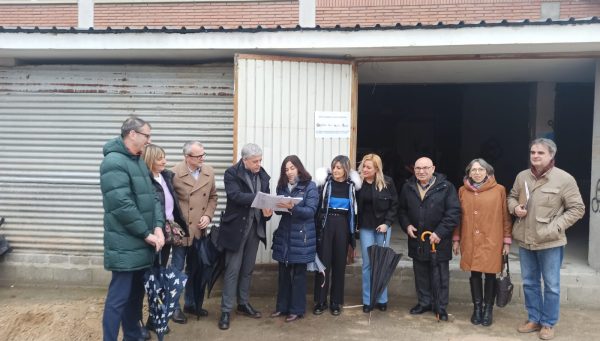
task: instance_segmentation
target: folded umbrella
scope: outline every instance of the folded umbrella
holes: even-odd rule
[[[436,315],[437,322],[439,322],[440,310],[440,305],[441,275],[441,269],[438,263],[437,256],[437,252],[435,247],[435,243],[431,243],[430,259],[431,269],[430,279],[432,295],[432,307],[433,311]],[[421,240],[425,242],[425,237],[433,233],[429,231],[426,231],[421,234]]]
[[[215,235],[218,228],[213,226],[210,233],[194,240],[190,249],[191,255],[188,259],[190,260],[190,273],[192,290],[197,313],[199,319],[199,313],[203,303],[205,290],[209,298],[214,285],[225,269],[225,253],[217,247]]]
[[[403,254],[398,254],[391,248],[386,246],[386,240],[384,239],[383,247],[376,244],[372,245],[367,248],[371,267],[370,306],[374,306],[378,297],[383,293],[389,282]]]
[[[188,277],[182,272],[170,266],[162,266],[160,260],[146,272],[144,276],[144,287],[147,294],[150,314],[150,320],[153,324],[159,340],[163,340],[164,335],[167,331],[168,323],[175,309],[175,305],[184,289]],[[156,256],[160,259],[160,251]]]

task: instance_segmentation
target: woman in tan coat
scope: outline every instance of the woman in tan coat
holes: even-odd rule
[[[502,261],[502,254],[508,254],[511,241],[512,226],[507,206],[506,189],[495,181],[493,167],[481,158],[472,160],[467,167],[463,185],[459,190],[459,199],[461,203],[461,224],[455,229],[453,239],[453,252],[457,255],[460,249],[461,257],[460,266],[463,271],[471,271],[470,286],[474,310],[470,321],[476,325],[490,326],[492,322],[492,313],[495,295],[495,282],[496,274],[501,271]],[[485,274],[485,286],[482,285],[482,274]]]

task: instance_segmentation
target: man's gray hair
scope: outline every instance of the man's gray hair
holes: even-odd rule
[[[147,125],[151,128],[151,124],[147,122],[140,118],[136,116],[129,116],[123,123],[121,127],[121,137],[126,137],[129,133],[131,131],[139,131],[143,126]]]
[[[480,163],[481,167],[485,169],[488,176],[494,175],[494,168],[487,162],[484,159],[480,158],[476,158],[471,161],[468,165],[465,170],[466,176],[469,176],[471,169],[475,163]]]
[[[551,140],[546,138],[538,138],[531,141],[531,142],[529,146],[530,150],[533,145],[534,145],[538,144],[546,146],[549,152],[554,159],[555,156],[557,151],[557,147],[554,141]]]
[[[246,159],[257,156],[262,156],[263,154],[262,148],[253,143],[248,143],[242,147],[241,154],[242,159],[246,160]]]
[[[189,140],[191,141],[187,141],[183,146],[183,155],[189,155],[191,152],[191,147],[195,145],[196,145],[203,148],[204,147],[202,143],[200,141],[196,140]]]

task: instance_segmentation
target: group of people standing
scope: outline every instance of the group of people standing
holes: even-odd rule
[[[453,255],[461,254],[460,269],[471,272],[470,284],[473,307],[471,323],[491,326],[496,287],[496,274],[501,271],[502,256],[508,254],[513,238],[518,244],[528,320],[517,329],[520,333],[538,332],[541,339],[552,339],[559,314],[560,270],[566,238],[564,231],[584,215],[584,206],[576,183],[572,176],[555,166],[556,145],[549,139],[535,139],[530,146],[531,168],[519,173],[509,194],[495,179],[493,167],[483,159],[473,159],[466,168],[463,185],[458,191],[436,168],[431,158],[423,157],[415,161],[413,176],[397,191],[391,178],[384,175],[381,158],[375,154],[365,154],[356,172],[347,156],[336,156],[328,169],[317,169],[315,181],[296,155],[287,156],[282,163],[275,193],[303,200],[281,202],[275,213],[282,216],[273,234],[272,257],[278,264],[278,289],[275,311],[269,316],[291,322],[303,318],[306,309],[307,267],[321,261],[326,270],[315,273],[313,314],[320,315],[328,309],[333,316],[341,315],[344,303],[344,277],[348,256],[354,252],[359,237],[362,257],[362,290],[363,312],[386,311],[388,304],[387,290],[374,300],[370,297],[371,265],[367,250],[370,245],[388,245],[395,221],[408,236],[408,249],[413,265],[417,302],[410,310],[411,314],[435,313],[440,320],[448,320],[449,282],[449,262]],[[150,124],[134,116],[123,123],[120,136],[106,143],[100,172],[105,214],[105,269],[112,271],[103,320],[104,340],[115,340],[122,323],[125,340],[136,340],[146,337],[139,325],[143,296],[142,273],[155,262],[154,251],[163,250],[161,260],[165,262],[171,252],[171,263],[177,270],[184,271],[187,246],[164,247],[164,226],[175,223],[183,228],[190,241],[200,236],[212,220],[217,198],[213,169],[203,163],[206,154],[201,143],[192,140],[183,146],[184,161],[167,171],[164,150],[150,143]],[[273,210],[252,208],[251,204],[258,192],[270,193],[270,177],[261,165],[262,149],[251,142],[242,148],[240,161],[227,169],[224,176],[227,204],[221,218],[217,243],[225,252],[225,271],[218,328],[229,329],[235,302],[236,313],[259,319],[263,315],[250,304],[250,283],[260,242],[266,243],[266,223],[273,215]],[[193,301],[193,286],[186,286],[183,310],[177,307],[173,322],[186,323],[186,312],[205,316],[209,313]],[[433,299],[431,275],[431,249],[436,249],[436,264],[440,271],[439,289]]]

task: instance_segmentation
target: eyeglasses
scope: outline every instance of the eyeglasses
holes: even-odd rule
[[[473,173],[485,173],[486,171],[486,169],[482,168],[474,168],[470,169],[470,172]]]
[[[432,166],[428,166],[426,167],[414,167],[414,169],[416,172],[427,171],[432,168]]]
[[[187,154],[188,157],[193,158],[199,159],[204,158],[207,156],[207,153],[203,153],[205,154],[195,155],[193,155]]]
[[[135,131],[135,132],[144,136],[148,139],[152,138],[151,137],[151,135],[149,134],[143,133],[139,131]]]

